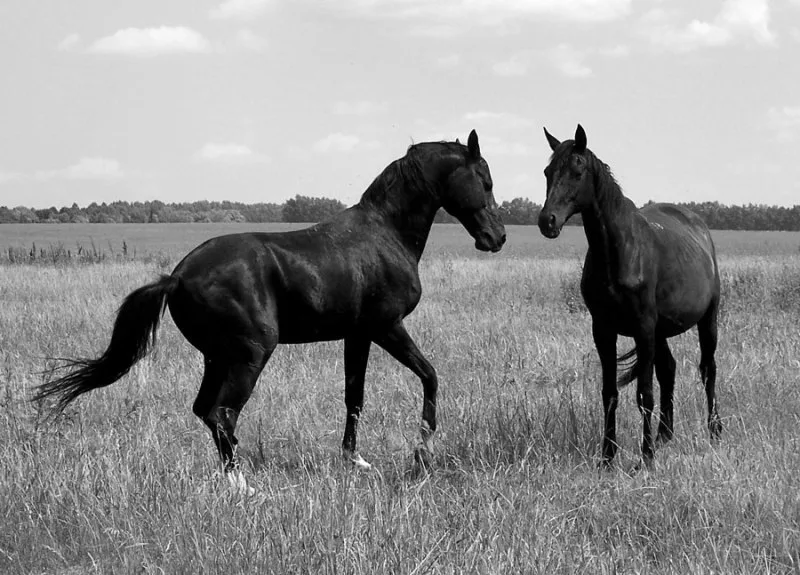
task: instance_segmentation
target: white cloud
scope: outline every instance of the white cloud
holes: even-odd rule
[[[794,106],[772,107],[767,111],[766,120],[767,128],[774,133],[776,140],[783,142],[790,142],[800,140],[800,105]]]
[[[120,164],[117,160],[103,157],[85,157],[80,159],[77,163],[59,172],[54,173],[57,176],[62,176],[68,179],[85,180],[109,180],[122,178],[124,175]]]
[[[616,20],[629,14],[632,0],[572,0],[568,2],[563,0],[440,0],[433,2],[426,0],[342,0],[336,4],[337,9],[345,7],[362,14],[410,18],[418,18],[426,20],[438,20],[452,26],[457,22],[470,21],[476,24],[497,24],[520,17],[540,18],[545,17],[570,21],[598,22]]]
[[[99,157],[83,157],[76,163],[63,169],[49,170],[41,170],[31,173],[5,172],[0,171],[0,183],[19,181],[37,181],[41,182],[60,179],[81,180],[104,180],[108,181],[120,179],[125,176],[119,161],[111,158]]]
[[[661,9],[653,9],[643,17],[641,33],[657,46],[678,52],[689,51],[704,47],[714,47],[727,45],[739,38],[750,38],[761,44],[774,44],[775,36],[769,27],[770,14],[768,0],[725,0],[719,12],[711,22],[695,19],[682,27],[675,24],[676,16]]]
[[[746,35],[750,35],[758,42],[768,44],[774,42],[775,38],[769,27],[769,20],[770,16],[768,0],[726,0],[719,16],[720,25],[734,32],[740,32]]]
[[[211,46],[207,39],[192,29],[180,26],[176,27],[163,26],[155,28],[128,28],[120,30],[110,36],[98,39],[87,50],[94,53],[142,56],[152,56],[160,54],[179,53],[196,53],[207,52],[211,50]]]
[[[77,47],[80,42],[80,37],[77,33],[73,33],[64,38],[58,45],[57,48],[60,51],[70,51]]]
[[[333,152],[346,153],[351,152],[357,148],[372,149],[380,147],[380,143],[376,141],[363,141],[356,135],[338,132],[332,133],[325,137],[315,142],[312,146],[312,150],[319,153],[329,153]]]
[[[464,114],[464,121],[474,123],[479,126],[488,126],[494,129],[503,130],[519,128],[526,129],[534,125],[533,121],[527,118],[512,113],[504,112],[496,112],[481,110]]]
[[[586,53],[567,44],[560,44],[547,52],[547,57],[551,64],[559,71],[566,76],[574,78],[585,78],[592,75],[592,70],[584,64]]]
[[[264,13],[271,0],[227,0],[218,6],[209,11],[209,17],[213,19],[226,19],[249,20],[258,17]]]
[[[7,172],[0,169],[0,184],[17,181],[23,178],[22,174],[14,172]]]
[[[385,102],[377,102],[363,100],[350,102],[340,101],[333,104],[333,113],[340,115],[367,116],[373,115],[387,110],[389,105]]]
[[[231,143],[218,143],[208,142],[194,155],[197,160],[213,163],[222,164],[238,164],[261,163],[268,160],[265,156],[256,153],[247,146],[241,144]]]

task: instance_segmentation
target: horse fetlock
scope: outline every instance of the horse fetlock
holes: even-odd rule
[[[342,456],[345,462],[352,464],[355,468],[360,470],[367,471],[371,470],[373,466],[365,460],[363,458],[360,454],[353,450],[343,447],[342,452]]]
[[[715,441],[719,439],[721,435],[723,426],[722,425],[721,419],[718,414],[714,413],[713,415],[709,417],[708,426],[709,431],[711,439]]]
[[[226,470],[226,477],[232,489],[241,496],[253,496],[255,493],[255,488],[249,485],[246,480],[242,471],[238,467],[230,471]]]

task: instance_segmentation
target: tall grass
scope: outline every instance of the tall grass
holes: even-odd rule
[[[95,356],[107,344],[114,313],[123,296],[162,271],[159,262],[106,260],[90,267],[22,265],[0,268],[0,547],[1,573],[577,573],[793,573],[800,562],[800,445],[796,439],[800,409],[800,258],[728,255],[722,258],[724,304],[718,357],[720,410],[725,426],[721,443],[711,446],[705,426],[705,396],[696,371],[699,352],[694,331],[672,340],[677,366],[675,440],[658,452],[654,472],[630,474],[638,459],[640,422],[631,388],[622,392],[618,436],[621,446],[616,469],[602,474],[596,468],[602,424],[599,365],[591,343],[589,315],[574,297],[580,269],[574,258],[543,260],[517,252],[490,259],[434,247],[422,266],[424,297],[418,309],[407,321],[408,329],[440,374],[440,418],[433,472],[419,477],[410,472],[421,407],[421,387],[417,379],[378,349],[373,349],[367,376],[366,404],[359,435],[360,449],[378,471],[359,474],[339,461],[339,448],[344,421],[342,345],[338,343],[278,347],[242,416],[238,433],[248,478],[258,490],[254,498],[240,498],[221,480],[210,435],[190,410],[201,376],[201,359],[168,319],[162,326],[157,350],[117,384],[82,397],[60,418],[50,423],[27,399],[49,357]]]

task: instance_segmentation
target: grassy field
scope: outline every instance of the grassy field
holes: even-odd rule
[[[373,349],[367,375],[366,403],[359,434],[361,452],[378,470],[361,474],[340,463],[339,450],[344,421],[342,343],[278,347],[240,421],[239,436],[248,478],[258,491],[253,498],[240,498],[220,478],[209,432],[190,412],[201,374],[200,356],[166,319],[156,351],[119,383],[81,398],[58,420],[49,424],[27,399],[49,357],[94,356],[106,347],[116,308],[127,293],[176,263],[193,245],[214,234],[273,226],[170,225],[0,226],[0,249],[85,244],[110,255],[97,265],[0,265],[0,488],[0,573],[19,573],[799,573],[800,567],[800,234],[715,232],[723,275],[718,391],[725,432],[719,445],[710,445],[705,427],[705,397],[696,369],[699,353],[694,331],[671,341],[677,364],[675,440],[657,453],[654,471],[629,474],[637,460],[640,423],[632,387],[623,391],[618,416],[619,456],[614,470],[600,474],[596,467],[602,423],[599,368],[577,286],[585,242],[580,229],[568,229],[558,241],[545,241],[535,228],[509,227],[507,248],[495,255],[477,253],[465,231],[455,226],[435,226],[421,269],[424,293],[419,309],[407,320],[407,327],[440,375],[440,416],[434,472],[419,478],[410,473],[421,405],[420,382],[380,350]]]

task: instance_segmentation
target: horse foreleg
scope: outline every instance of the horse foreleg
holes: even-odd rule
[[[402,322],[398,322],[386,333],[374,339],[376,343],[420,378],[423,388],[423,399],[422,418],[420,427],[421,443],[415,454],[418,462],[427,467],[430,466],[433,449],[433,436],[436,429],[436,413],[438,382],[437,374],[430,362],[425,358],[407,332]]]
[[[676,367],[676,362],[670,351],[666,338],[660,338],[656,343],[655,356],[654,361],[656,374],[660,389],[660,413],[659,424],[656,441],[660,444],[665,443],[672,439],[674,427],[673,420],[673,401]]]
[[[356,467],[367,470],[371,468],[370,464],[363,459],[357,452],[357,432],[358,424],[363,405],[365,375],[371,343],[370,339],[355,337],[345,339],[344,345],[345,365],[345,402],[347,411],[344,435],[342,445],[342,455],[345,460],[353,463]]]
[[[598,321],[593,321],[592,330],[594,342],[600,359],[602,371],[602,394],[604,414],[604,432],[601,465],[608,467],[614,459],[617,449],[616,434],[616,412],[618,400],[618,392],[616,376],[617,366],[616,352],[617,348],[617,335],[614,331],[603,329]]]
[[[652,466],[654,457],[654,444],[651,423],[654,404],[653,391],[653,375],[655,352],[655,338],[654,329],[647,329],[645,325],[641,335],[635,338],[637,353],[637,404],[642,416],[642,457],[644,463],[648,468]]]

